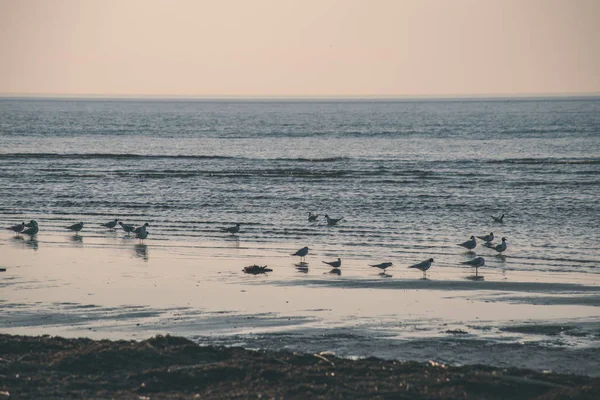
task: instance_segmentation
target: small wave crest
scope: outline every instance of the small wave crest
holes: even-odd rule
[[[235,159],[236,157],[229,156],[207,155],[171,155],[141,154],[120,154],[98,153],[69,153],[65,154],[55,153],[7,153],[5,154],[0,154],[0,159],[209,159]]]
[[[600,164],[600,158],[509,158],[511,159],[493,160],[488,161],[489,164],[533,164],[531,165],[542,164],[561,165],[568,164],[582,164],[584,165],[589,164],[593,165]]]
[[[306,162],[311,163],[320,163],[335,162],[349,160],[349,158],[345,157],[326,157],[322,158],[295,158],[291,159],[287,158],[279,158],[275,160],[288,161]]]

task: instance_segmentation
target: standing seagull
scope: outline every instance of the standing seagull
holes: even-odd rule
[[[70,226],[66,227],[66,229],[71,230],[75,232],[76,232],[77,235],[79,231],[81,231],[84,225],[83,221],[78,223],[74,224]]]
[[[337,219],[333,218],[331,218],[326,214],[325,213],[325,217],[328,225],[335,225],[340,221],[344,218],[342,217]]]
[[[507,243],[506,238],[503,237],[502,239],[502,243],[494,246],[491,244],[486,243],[486,247],[492,248],[492,249],[496,250],[499,254],[503,252],[507,249]]]
[[[341,266],[341,259],[339,258],[335,261],[321,261],[326,264],[327,264],[336,269],[340,268]]]
[[[309,212],[308,215],[308,220],[309,222],[313,222],[316,221],[319,215],[318,214],[314,214],[311,212]]]
[[[110,229],[114,229],[116,226],[118,222],[118,219],[114,219],[115,220],[111,221],[102,224],[100,225]]]
[[[296,252],[290,255],[299,256],[301,257],[301,263],[305,261],[305,257],[308,253],[310,249],[307,247],[303,247]]]
[[[421,262],[408,267],[409,268],[413,268],[421,270],[423,273],[423,279],[426,279],[426,272],[431,266],[435,259],[431,258],[429,259]]]
[[[133,232],[136,234],[137,234],[144,231],[145,233],[147,227],[150,225],[146,222],[145,224],[139,227],[136,227]]]
[[[143,229],[136,233],[135,237],[141,240],[139,241],[142,242],[143,242],[144,238],[145,240],[149,234],[150,233],[145,230],[145,225]]]
[[[373,265],[369,265],[369,266],[377,268],[382,269],[384,274],[385,274],[386,269],[393,266],[393,263],[391,262],[386,262],[382,263]]]
[[[494,239],[494,235],[491,231],[489,235],[479,236],[476,237],[482,240],[487,243],[489,243],[493,241]]]
[[[25,226],[29,226],[29,228],[25,230],[22,231],[23,234],[26,234],[32,236],[36,235],[39,231],[39,228],[37,223],[35,220],[31,220],[28,224],[25,224]]]
[[[238,233],[240,229],[240,225],[238,222],[235,226],[226,228],[222,228],[223,233],[224,232],[228,232],[233,235],[234,234]]]
[[[122,222],[118,222],[118,223],[122,228],[128,235],[135,230],[135,226],[130,224],[126,224]]]
[[[503,219],[505,215],[503,213],[500,217],[490,216],[493,218],[494,222],[501,223],[503,223]]]
[[[474,276],[478,277],[478,268],[484,266],[485,262],[484,258],[482,257],[477,257],[473,259],[468,261],[462,262],[461,264],[469,265],[476,268],[476,275]]]
[[[18,234],[24,230],[26,224],[23,221],[22,224],[17,224],[6,229],[11,230],[17,234]]]
[[[476,247],[477,243],[476,238],[473,236],[471,236],[470,239],[462,243],[456,244],[469,250],[473,250]]]

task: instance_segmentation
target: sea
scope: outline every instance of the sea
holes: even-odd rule
[[[579,363],[584,354],[600,355],[600,97],[555,98],[394,99],[84,99],[0,98],[0,227],[36,219],[41,231],[35,238],[16,238],[6,229],[0,239],[0,265],[8,270],[1,275],[0,332],[67,332],[64,324],[31,323],[26,314],[79,315],[73,336],[92,326],[111,337],[131,337],[129,328],[103,330],[100,322],[108,308],[151,307],[164,321],[187,320],[187,328],[151,328],[146,332],[183,334],[201,343],[309,351],[335,351],[346,357],[381,356],[402,359],[438,359],[450,363],[484,362],[600,375],[600,368]],[[128,248],[120,263],[130,278],[129,293],[141,291],[138,279],[152,278],[155,286],[177,275],[182,278],[158,297],[169,306],[161,309],[156,297],[106,294],[94,301],[93,289],[64,299],[65,288],[83,285],[88,267],[103,270],[102,257],[118,257],[122,248]],[[209,299],[188,294],[181,300],[175,292],[192,276],[203,285],[235,286],[236,292],[261,291],[254,300],[220,300],[218,290]],[[141,244],[119,231],[108,233],[100,224],[114,219],[138,225],[148,222],[149,237]],[[509,246],[500,256],[480,242],[472,254],[456,244],[492,232]],[[246,265],[267,263],[274,270],[249,282],[241,270]],[[500,360],[470,355],[466,349],[505,347]],[[271,304],[283,299],[288,288],[302,305],[292,311]],[[48,273],[55,260],[61,272],[57,291],[48,292]],[[435,259],[425,281],[421,272],[406,267],[429,258]],[[307,245],[309,269],[295,265],[300,259],[290,254]],[[323,261],[331,261],[342,258],[341,274],[328,274]],[[487,264],[475,272],[462,262],[483,255]],[[467,308],[478,303],[482,314],[444,317]],[[86,226],[74,237],[65,227],[81,220]],[[391,261],[395,265],[384,273],[368,265]],[[413,295],[432,307],[406,306]],[[185,306],[188,311],[166,318],[167,309]],[[327,225],[323,215],[343,219],[335,226]],[[240,232],[233,236],[222,230],[240,223]],[[82,318],[82,306],[86,316],[97,306],[102,313]],[[316,222],[307,221],[308,212],[320,214]],[[408,307],[409,318],[393,307]],[[247,319],[264,322],[248,327]],[[504,214],[503,224],[491,219]],[[473,272],[486,278],[468,279]],[[260,309],[251,309],[253,301],[260,302]],[[81,283],[69,280],[81,274]],[[149,273],[153,262],[158,274]]]

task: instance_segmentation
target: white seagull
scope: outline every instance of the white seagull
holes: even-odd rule
[[[507,248],[507,242],[506,238],[503,237],[502,239],[502,243],[494,246],[494,245],[486,243],[486,247],[492,248],[493,249],[500,253],[504,252]]]
[[[148,237],[149,234],[150,233],[145,230],[145,226],[144,229],[136,233],[135,237],[139,239],[140,239],[141,242]]]
[[[311,212],[309,212],[308,215],[308,220],[309,222],[313,222],[316,221],[319,215],[320,214],[314,214]]]
[[[426,260],[408,267],[409,268],[413,268],[421,270],[423,273],[423,278],[426,279],[426,272],[431,266],[435,259],[431,258]]]
[[[23,234],[26,234],[32,236],[36,235],[39,231],[39,227],[36,221],[34,220],[32,220],[27,224],[24,225],[29,227],[29,228],[25,230],[22,231]]]
[[[326,264],[327,264],[336,269],[340,268],[341,266],[341,259],[339,258],[335,261],[321,261]]]
[[[301,257],[301,262],[303,262],[310,249],[308,247],[304,247],[290,255],[299,256]]]
[[[240,225],[238,222],[236,225],[232,227],[222,228],[223,233],[224,232],[227,232],[233,235],[234,234],[238,233],[240,229]]]
[[[493,241],[494,240],[494,236],[493,232],[489,232],[491,233],[488,235],[480,236],[478,236],[476,237],[488,243]]]
[[[140,233],[141,232],[146,231],[146,227],[147,227],[150,225],[146,222],[145,224],[139,227],[136,227],[133,232],[136,234]]]
[[[503,219],[505,215],[503,213],[502,215],[498,217],[494,216],[490,216],[493,218],[494,222],[501,223],[503,223]]]
[[[385,273],[386,269],[393,266],[393,263],[391,262],[386,262],[382,263],[373,265],[369,265],[369,266],[381,269],[383,270],[383,273]]]
[[[106,223],[101,224],[101,226],[103,226],[107,228],[112,229],[117,225],[118,221],[118,219],[114,219],[113,221],[110,221]]]
[[[475,248],[477,244],[476,238],[473,236],[471,236],[470,239],[462,243],[456,244],[459,246],[466,248],[466,249],[471,250]]]
[[[78,223],[74,224],[67,227],[65,228],[67,229],[76,232],[77,235],[79,231],[81,231],[84,225],[83,221]]]
[[[462,262],[461,264],[469,265],[476,268],[476,275],[474,276],[478,276],[478,268],[484,266],[485,262],[484,258],[482,257],[477,257],[473,259],[468,261]]]
[[[343,217],[335,219],[336,218],[331,218],[326,214],[325,213],[325,217],[328,225],[335,225],[340,221],[344,218]]]
[[[135,230],[135,226],[130,224],[126,224],[122,222],[118,222],[118,223],[127,234],[129,234]]]
[[[17,234],[23,231],[25,227],[26,224],[23,222],[20,224],[18,224],[5,229],[11,230]]]

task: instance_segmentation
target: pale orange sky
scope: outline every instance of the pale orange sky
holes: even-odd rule
[[[18,94],[239,96],[388,96],[600,93],[600,0],[206,0],[0,0],[0,94]]]

